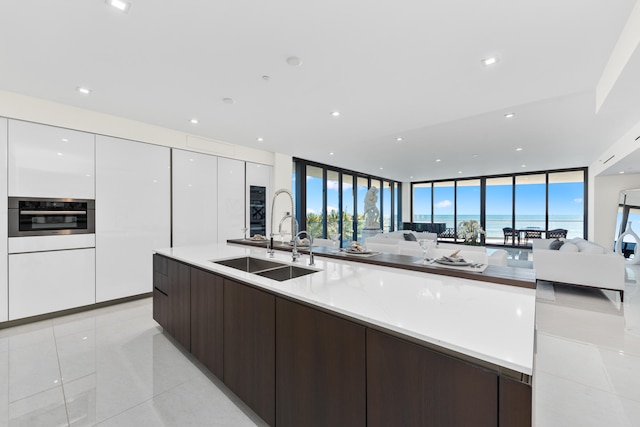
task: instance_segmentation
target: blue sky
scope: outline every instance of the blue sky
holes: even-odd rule
[[[549,200],[549,209],[550,215],[573,215],[582,216],[584,208],[583,191],[584,186],[582,182],[550,183]],[[545,215],[545,184],[516,185],[516,207],[518,215]],[[488,187],[487,202],[487,215],[511,215],[512,186],[508,185],[495,185]],[[461,187],[458,190],[458,214],[480,214],[479,202],[480,198],[480,189],[476,186]],[[453,187],[437,187],[435,191],[434,212],[437,215],[453,214],[454,204]],[[307,212],[321,213],[322,209],[322,179],[307,177],[307,184],[308,199],[307,204]],[[430,212],[430,199],[424,195],[429,195],[429,189],[415,188],[414,213]],[[338,190],[337,183],[328,189],[328,205],[329,211],[334,207],[337,211]],[[364,203],[363,199],[367,189],[363,187],[358,190],[358,206],[360,211]],[[344,208],[351,208],[351,203]]]

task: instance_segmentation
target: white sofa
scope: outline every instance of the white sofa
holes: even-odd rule
[[[415,256],[423,256],[423,251],[417,241],[407,241],[404,236],[407,232],[413,234],[417,240],[422,239],[434,240],[434,244],[426,255],[431,258],[436,258],[447,255],[451,255],[454,252],[459,251],[458,256],[473,262],[487,264],[505,266],[507,265],[507,252],[503,250],[496,250],[489,256],[485,247],[481,246],[471,246],[459,245],[448,243],[439,243],[436,247],[437,235],[434,233],[410,231],[406,230],[392,232],[379,234],[373,237],[365,239],[365,247],[369,250],[379,252]]]
[[[574,239],[564,240],[562,246],[557,250],[550,249],[550,245],[555,239],[533,239],[533,264],[537,280],[544,280],[582,286],[613,290],[620,292],[621,303],[624,299],[625,267],[624,257],[595,243],[578,238]]]

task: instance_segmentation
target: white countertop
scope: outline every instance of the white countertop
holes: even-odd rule
[[[290,297],[321,307],[482,360],[532,376],[535,323],[535,289],[517,287],[347,261],[315,257],[315,267],[308,267],[308,256],[304,256],[295,265],[321,270],[320,272],[281,282],[216,264],[210,261],[245,256],[268,259],[265,249],[222,244],[160,249],[156,253],[214,272]],[[274,260],[291,264],[291,254],[276,252]]]

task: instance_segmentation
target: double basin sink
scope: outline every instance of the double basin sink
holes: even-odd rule
[[[318,272],[317,270],[296,266],[274,261],[250,257],[242,257],[211,262],[257,275],[278,281],[283,281]]]

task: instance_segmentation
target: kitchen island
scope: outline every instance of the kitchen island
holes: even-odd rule
[[[154,258],[154,318],[183,346],[208,368],[270,425],[455,425],[498,426],[531,425],[531,386],[534,344],[535,290],[464,278],[316,256],[314,273],[281,282],[212,262],[246,256],[292,264],[290,253],[278,252],[270,259],[263,248],[231,245],[209,245],[158,250]],[[308,256],[294,264],[306,267]]]

